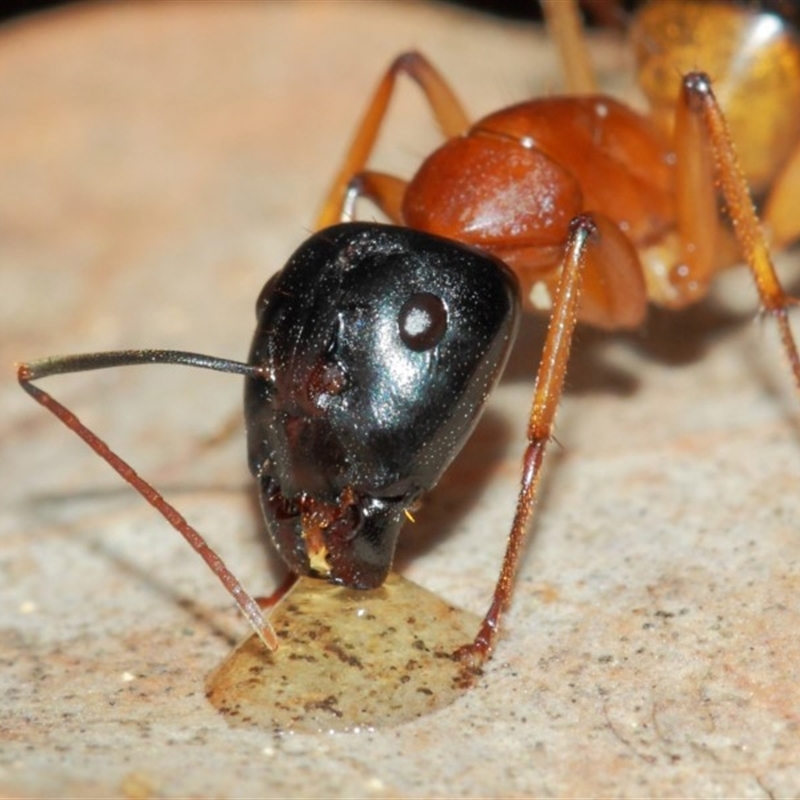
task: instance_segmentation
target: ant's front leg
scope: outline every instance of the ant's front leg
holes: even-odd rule
[[[397,56],[379,83],[361,121],[342,165],[328,193],[316,222],[316,228],[320,229],[343,221],[343,207],[351,179],[363,172],[370,157],[388,109],[398,74],[405,74],[419,85],[445,137],[450,138],[465,133],[469,126],[469,120],[460,102],[443,77],[424,56],[416,52],[410,52]]]
[[[402,209],[403,201],[408,183],[401,179],[388,174],[371,171],[364,171],[355,175],[349,180],[341,207],[341,222],[351,222],[355,220],[355,208],[359,199],[368,199],[388,217],[391,222],[398,225],[404,225]]]
[[[500,573],[489,609],[473,642],[458,649],[454,656],[473,667],[480,667],[490,655],[498,635],[500,618],[509,603],[534,507],[544,454],[552,435],[555,417],[561,396],[578,312],[583,269],[589,255],[601,261],[611,252],[591,215],[576,217],[573,222],[535,385],[534,396],[527,429],[527,446],[524,454],[522,477],[515,513]]]

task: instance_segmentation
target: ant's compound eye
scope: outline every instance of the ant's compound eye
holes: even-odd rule
[[[403,304],[398,317],[399,332],[402,340],[410,349],[418,352],[429,350],[436,346],[442,338],[447,328],[448,314],[446,305],[440,297],[426,292],[419,292],[414,294]]]

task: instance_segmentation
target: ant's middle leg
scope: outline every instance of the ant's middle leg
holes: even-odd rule
[[[537,375],[527,431],[527,445],[524,454],[522,476],[516,508],[500,572],[490,605],[473,642],[458,649],[454,655],[472,667],[479,667],[490,655],[499,632],[500,619],[510,601],[531,519],[534,512],[543,459],[553,431],[555,417],[562,394],[571,345],[577,320],[585,267],[590,258],[605,264],[618,253],[615,242],[602,234],[607,225],[602,219],[597,220],[590,214],[574,219],[562,266],[560,278]]]
[[[676,137],[684,137],[684,141],[676,139],[679,170],[682,156],[681,150],[696,150],[704,148],[711,154],[712,166],[705,168],[706,176],[697,178],[697,182],[713,186],[713,179],[716,175],[729,217],[733,225],[735,237],[751,273],[758,292],[762,310],[775,318],[796,387],[800,393],[800,357],[788,317],[790,307],[798,304],[798,300],[788,295],[783,288],[774,267],[767,241],[758,218],[749,189],[724,116],[714,95],[709,77],[703,73],[695,72],[684,76],[676,121]],[[717,267],[709,261],[705,270],[688,268],[684,277],[685,282],[694,281],[702,287],[702,283],[708,281]],[[680,132],[682,128],[694,132],[691,136]],[[679,222],[683,215],[679,207]],[[681,203],[680,188],[677,201]]]

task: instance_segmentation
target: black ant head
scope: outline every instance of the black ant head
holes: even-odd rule
[[[269,532],[286,563],[295,573],[315,575],[356,589],[380,586],[390,567],[405,513],[422,493],[433,487],[470,434],[505,363],[516,329],[519,305],[516,279],[500,261],[448,240],[400,227],[352,222],[323,230],[304,243],[281,271],[266,284],[257,304],[258,324],[249,359],[262,375],[246,379],[245,404],[250,469],[260,482],[261,502]]]

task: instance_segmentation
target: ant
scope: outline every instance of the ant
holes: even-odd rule
[[[473,642],[456,654],[477,667],[493,652],[502,613],[509,602],[564,381],[574,329],[578,321],[609,329],[633,328],[643,321],[648,301],[676,309],[698,301],[722,266],[717,256],[718,182],[739,244],[756,282],[762,307],[776,319],[795,380],[800,389],[800,359],[786,314],[791,303],[777,278],[724,117],[705,73],[687,72],[674,102],[675,128],[668,138],[645,117],[609,97],[597,95],[539,99],[497,112],[470,126],[456,96],[424,56],[408,53],[395,61],[381,82],[319,217],[319,230],[266,285],[257,303],[259,322],[248,363],[168,350],[128,351],[61,357],[19,365],[21,386],[85,440],[183,534],[229,590],[265,645],[272,650],[278,642],[259,607],[185,519],[61,404],[31,382],[47,375],[142,363],[174,363],[244,375],[250,468],[257,480],[268,529],[289,569],[357,588],[379,586],[390,566],[397,534],[418,498],[434,485],[473,428],[489,392],[502,371],[517,324],[518,282],[527,306],[551,313],[529,420],[520,492],[503,564],[490,607]],[[366,169],[398,74],[410,75],[421,87],[448,140],[408,182]],[[360,197],[371,199],[396,225],[348,222]],[[765,220],[774,230],[779,214],[765,205]],[[654,53],[659,47],[654,33],[641,36]],[[775,172],[763,187],[781,185]]]

